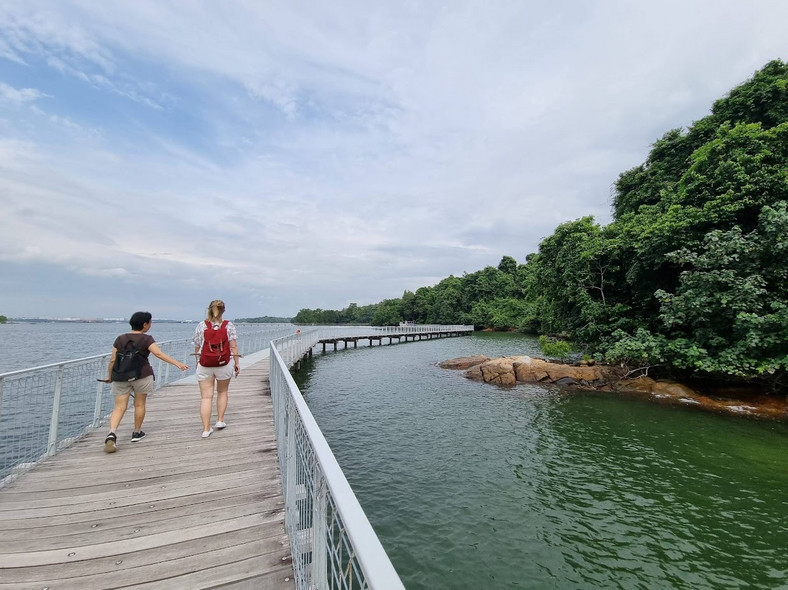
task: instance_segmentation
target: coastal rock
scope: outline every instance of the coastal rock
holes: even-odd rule
[[[466,371],[466,376],[471,379],[509,387],[515,385],[517,381],[515,375],[513,365],[516,357],[501,357],[501,358],[489,360],[471,368]]]
[[[658,396],[666,396],[674,398],[682,398],[693,399],[697,397],[698,393],[690,387],[673,381],[664,380],[660,380],[655,382],[651,393]]]
[[[576,366],[549,362],[542,359],[525,356],[518,356],[484,360],[479,364],[471,365],[466,371],[465,376],[473,380],[507,386],[512,386],[519,382],[544,382],[583,386],[606,385],[611,381],[611,371],[608,367],[590,366]],[[463,368],[473,357],[464,357],[443,362],[440,366],[447,368]]]
[[[617,382],[614,386],[616,390],[645,393],[652,393],[656,382],[652,378],[643,376],[631,379],[625,379]]]
[[[461,357],[444,361],[438,364],[441,368],[457,370],[465,370],[490,360],[489,357],[482,355],[475,355],[468,357]]]
[[[784,421],[788,422],[788,400],[749,391],[736,391],[716,390],[712,387],[704,394],[684,384],[669,380],[657,380],[644,376],[627,379],[622,378],[623,371],[616,367],[601,365],[570,365],[550,362],[543,359],[526,356],[515,356],[490,359],[481,355],[443,361],[439,366],[446,368],[465,370],[465,376],[473,380],[508,387],[525,382],[535,382],[548,383],[575,388],[611,391],[639,396],[644,395],[657,402],[693,406],[703,410]]]
[[[613,372],[611,368],[598,366],[578,366],[549,362],[539,358],[523,357],[518,357],[514,364],[516,378],[518,382],[535,382],[546,381],[554,383],[582,385],[605,385],[611,381]]]
[[[516,380],[520,382],[537,382],[549,379],[549,375],[546,369],[547,364],[544,360],[527,356],[518,357],[518,358],[513,364]]]

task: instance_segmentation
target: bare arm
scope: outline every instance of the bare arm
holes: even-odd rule
[[[149,346],[149,350],[153,355],[162,360],[177,367],[182,371],[186,370],[190,367],[174,359],[161,351],[157,344],[154,343]]]
[[[238,353],[238,348],[236,340],[231,340],[230,343],[231,352],[234,359],[235,369],[235,373],[238,374],[240,370],[240,357]]]

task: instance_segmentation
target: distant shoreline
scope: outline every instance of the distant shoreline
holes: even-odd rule
[[[71,324],[84,323],[128,323],[128,319],[78,319],[34,318],[8,318],[5,324],[26,323],[67,323]],[[154,319],[158,323],[197,323],[197,320],[181,320],[159,319]]]

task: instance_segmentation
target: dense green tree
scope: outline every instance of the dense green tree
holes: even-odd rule
[[[418,300],[416,294],[410,291],[405,290],[401,299],[401,311],[403,319],[407,321],[416,321],[418,317]]]
[[[378,304],[376,311],[372,318],[372,325],[380,326],[393,325],[397,325],[403,321],[401,306],[401,300],[397,299],[387,299]]]
[[[788,368],[788,344],[785,331],[788,321],[788,232],[788,211],[784,201],[774,208],[764,207],[758,228],[745,235],[737,225],[728,231],[714,230],[706,235],[703,246],[697,251],[683,248],[671,254],[690,268],[682,273],[676,293],[658,291],[656,295],[662,303],[661,319],[668,339],[662,355],[672,366],[711,373],[747,376],[774,373]]]
[[[509,256],[503,256],[498,266],[498,270],[504,273],[511,275],[515,275],[517,270],[517,263],[515,259]]]
[[[589,216],[578,220],[561,224],[553,234],[540,243],[538,254],[528,263],[533,266],[534,280],[531,293],[539,320],[539,331],[545,333],[569,331],[586,339],[592,338],[599,328],[597,324],[605,319],[607,302],[606,293],[608,286],[606,278],[608,266],[604,256],[605,242],[601,227]]]
[[[435,298],[427,323],[434,324],[443,324],[448,325],[461,323],[464,313],[464,307],[462,283],[461,279],[451,275],[443,280],[434,287]]]

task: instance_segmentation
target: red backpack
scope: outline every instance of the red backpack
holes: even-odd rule
[[[219,328],[215,329],[209,320],[205,320],[206,328],[204,332],[204,341],[199,360],[199,364],[205,367],[216,367],[223,366],[229,363],[231,357],[231,353],[226,326],[229,322],[225,319]]]

